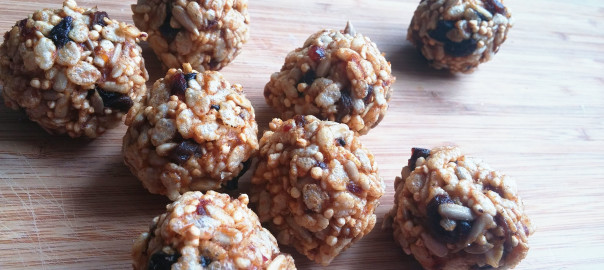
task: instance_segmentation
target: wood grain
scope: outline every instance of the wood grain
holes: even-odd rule
[[[381,224],[383,214],[393,205],[393,181],[408,157],[410,147],[455,144],[516,179],[527,210],[538,230],[530,240],[531,252],[517,269],[604,269],[604,171],[604,2],[596,0],[587,1],[541,0],[506,0],[515,17],[515,25],[498,55],[472,75],[454,75],[430,69],[405,38],[407,28],[418,0],[316,0],[298,1],[250,0],[252,35],[242,54],[222,72],[232,82],[241,83],[255,107],[260,127],[265,128],[273,113],[262,98],[262,90],[271,73],[279,69],[287,52],[301,45],[310,34],[324,27],[341,29],[349,18],[359,31],[371,37],[386,54],[398,79],[389,112],[380,126],[361,139],[375,155],[380,165],[380,173],[387,184],[387,191],[377,212]],[[168,201],[164,197],[148,194],[123,164],[120,149],[124,126],[111,130],[95,141],[50,136],[20,113],[0,105],[0,263],[0,269],[128,269],[130,265],[130,249],[134,238],[147,227],[153,216],[160,214]],[[392,239],[390,232],[377,229],[334,260],[330,269],[421,269],[412,257],[405,255]],[[59,8],[60,1],[29,1],[3,0],[0,4],[0,31],[7,31],[14,23],[41,7]],[[103,2],[79,1],[82,6],[97,6],[113,18],[131,22],[130,1],[108,0]],[[145,56],[152,79],[149,85],[163,73],[152,52],[145,46]],[[321,267],[296,254],[295,258],[299,269],[317,269]]]

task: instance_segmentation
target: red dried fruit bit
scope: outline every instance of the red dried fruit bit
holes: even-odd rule
[[[67,16],[61,20],[58,24],[53,27],[49,34],[49,37],[57,47],[58,48],[62,48],[66,43],[70,41],[68,34],[72,28],[72,24],[73,18],[69,16]]]
[[[91,14],[91,18],[90,22],[89,29],[92,29],[94,25],[106,26],[107,25],[105,21],[104,22],[104,18],[109,18],[107,13],[103,11],[98,11]]]
[[[170,87],[171,89],[171,95],[176,95],[180,100],[184,101],[185,99],[185,93],[187,86],[187,82],[183,73],[179,72],[173,75],[171,79],[171,83]]]
[[[353,193],[357,194],[362,192],[362,188],[354,183],[355,182],[348,182],[347,186],[347,190]]]
[[[105,91],[97,86],[95,90],[99,93],[99,95],[103,101],[104,107],[120,110],[118,111],[127,111],[133,106],[133,102],[131,98],[127,95],[122,94],[114,92]],[[94,94],[89,91],[88,94],[90,95]]]
[[[35,33],[35,28],[31,28],[27,27],[27,23],[28,19],[23,19],[17,23],[17,25],[20,29],[21,37],[25,38],[26,39],[30,39],[34,37]]]
[[[287,124],[283,126],[283,131],[285,132],[289,132],[292,128],[293,126],[291,124]]]
[[[411,170],[415,169],[417,159],[420,157],[428,158],[430,154],[430,150],[429,149],[419,148],[412,148],[412,153],[411,157],[408,161],[408,165]]]
[[[341,96],[340,100],[336,103],[337,110],[336,119],[337,122],[341,122],[344,117],[352,112],[353,105],[352,102],[352,97],[349,95],[351,94],[349,89],[345,89],[341,91]]]
[[[198,144],[193,140],[186,140],[181,142],[178,146],[173,149],[167,157],[172,161],[180,165],[184,164],[192,155],[199,157],[202,155],[202,151]]]
[[[311,59],[312,60],[316,62],[320,60],[325,57],[325,52],[324,48],[316,45],[312,45],[309,49],[308,51],[308,55]]]
[[[205,209],[205,206],[209,204],[211,201],[206,199],[202,199],[204,198],[200,199],[199,204],[197,206],[196,211],[198,215],[207,215],[207,213]]]
[[[269,259],[263,255],[262,256],[263,262],[265,262]]]
[[[506,9],[505,7],[500,1],[496,0],[487,0],[483,1],[485,9],[492,13],[493,14],[499,13],[503,15],[506,15]]]

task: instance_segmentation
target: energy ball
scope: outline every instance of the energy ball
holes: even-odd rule
[[[258,150],[257,125],[253,108],[250,102],[244,95],[241,84],[230,84],[219,72],[211,71],[200,73],[192,69],[190,65],[184,64],[183,70],[170,69],[165,77],[156,81],[145,99],[131,109],[126,117],[126,123],[129,127],[123,139],[123,152],[126,164],[151,193],[165,195],[175,201],[181,193],[192,190],[206,191],[220,188],[224,185],[230,189],[237,188],[237,179],[248,169],[252,158]]]
[[[348,125],[352,131],[362,135],[366,134],[382,120],[388,108],[388,103],[392,94],[392,85],[396,80],[391,74],[391,67],[375,44],[368,37],[356,32],[349,21],[344,31],[322,30],[312,35],[305,41],[304,46],[289,53],[286,58],[280,72],[274,73],[263,91],[267,103],[280,113],[284,119],[289,119],[296,115],[313,115],[321,119],[343,123]]]
[[[407,254],[412,254],[425,269],[509,269],[517,265],[528,253],[528,236],[534,232],[529,218],[525,215],[523,203],[518,195],[515,181],[499,172],[490,169],[488,165],[479,160],[462,155],[460,149],[455,147],[443,147],[431,150],[418,148],[413,148],[411,157],[402,171],[402,176],[395,179],[395,190],[394,207],[386,216],[384,227],[393,226],[395,239]]]
[[[93,139],[121,121],[127,110],[147,92],[145,84],[148,79],[141,48],[136,43],[146,38],[146,33],[139,31],[136,27],[109,18],[106,12],[78,7],[74,0],[66,0],[61,9],[43,9],[35,12],[27,18],[17,22],[14,27],[4,35],[4,41],[0,47],[0,83],[4,100],[6,106],[15,110],[22,109],[26,112],[30,120],[35,121],[50,134],[67,134],[72,137],[86,136]]]
[[[138,0],[138,4],[132,5],[133,19],[136,26],[148,32],[149,36],[148,42],[165,67],[172,68],[178,68],[184,63],[190,63],[193,68],[201,71],[208,70],[219,70],[226,66],[239,54],[242,47],[249,37],[249,16],[247,6],[248,0],[240,0],[220,1],[216,0],[206,1],[200,1],[184,0],[180,1],[166,0]]]
[[[257,205],[257,212],[261,221],[270,223],[273,232],[277,237],[279,243],[293,246],[308,258],[326,266],[339,254],[372,230],[376,222],[375,210],[384,191],[384,184],[378,173],[378,169],[373,156],[361,143],[357,136],[346,125],[329,121],[322,121],[313,116],[298,116],[286,121],[274,118],[269,125],[271,130],[265,132],[261,139],[260,156],[256,171],[252,179],[252,199]]]
[[[422,0],[415,12],[408,30],[407,39],[412,42],[429,62],[431,66],[437,69],[447,69],[454,73],[456,72],[471,73],[481,63],[489,61],[499,50],[502,43],[506,40],[508,31],[512,26],[512,18],[509,10],[500,0]]]
[[[236,199],[232,199],[229,195],[209,191],[205,194],[197,191],[185,193],[176,201],[166,206],[167,212],[154,218],[148,233],[141,234],[132,248],[133,270],[164,270],[223,269],[251,269],[292,270],[296,269],[293,258],[289,255],[280,252],[277,242],[267,229],[262,227],[255,213],[247,207],[249,199],[246,194],[241,195]]]

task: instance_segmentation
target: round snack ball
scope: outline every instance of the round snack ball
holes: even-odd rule
[[[258,149],[257,126],[253,107],[243,93],[242,86],[238,84],[231,85],[219,72],[211,71],[200,73],[192,69],[190,65],[184,64],[183,70],[170,69],[165,77],[156,81],[146,98],[132,108],[126,117],[126,123],[129,127],[123,141],[123,152],[126,164],[151,193],[167,195],[171,200],[176,200],[179,195],[187,191],[194,190],[203,191],[220,188],[224,185],[231,189],[237,188],[237,180],[249,167],[251,159]]]
[[[533,228],[529,219],[524,212],[523,202],[518,195],[515,181],[499,172],[491,170],[488,165],[479,160],[462,155],[460,149],[452,146],[432,149],[413,148],[408,164],[402,171],[402,176],[396,178],[394,207],[386,216],[384,226],[392,225],[394,229],[394,238],[402,247],[405,253],[413,255],[425,269],[509,269],[517,265],[528,253],[528,236],[533,233]]]
[[[178,68],[184,63],[190,63],[194,69],[202,71],[207,70],[219,70],[226,66],[239,54],[242,47],[249,37],[249,16],[247,8],[247,0],[218,1],[217,0],[205,1],[181,0],[183,1],[165,0],[160,1],[152,0],[139,0],[137,4],[132,5],[133,19],[135,25],[149,34],[148,43],[163,64],[169,68]]]
[[[391,85],[395,82],[395,78],[391,74],[391,67],[377,47],[370,39],[355,31],[349,21],[344,31],[323,30],[311,35],[305,42],[303,47],[290,52],[287,56],[280,72],[274,73],[263,91],[267,103],[281,113],[284,119],[289,119],[298,114],[303,115],[313,115],[321,119],[339,122],[348,125],[352,131],[362,135],[366,134],[382,120],[387,110],[392,91]]]
[[[226,194],[209,191],[205,194],[198,191],[184,193],[177,201],[167,205],[167,212],[154,218],[148,233],[144,233],[136,240],[132,250],[134,270],[164,270],[223,269],[252,269],[291,270],[296,269],[293,258],[289,255],[280,252],[277,242],[267,229],[262,227],[255,213],[248,208],[248,196],[244,194],[234,200]]]
[[[300,252],[320,264],[327,265],[340,253],[372,230],[376,221],[375,210],[384,191],[384,184],[378,173],[377,165],[372,154],[362,146],[360,140],[346,125],[329,121],[322,121],[313,116],[298,116],[286,121],[275,119],[269,124],[271,130],[265,132],[261,139],[260,155],[257,169],[252,179],[252,199],[257,205],[257,212],[261,221],[270,223],[279,243],[293,246]]]
[[[2,95],[8,108],[25,110],[30,120],[34,121],[51,134],[67,134],[72,137],[86,136],[93,139],[121,121],[127,110],[147,92],[145,84],[148,79],[141,48],[136,43],[146,38],[146,33],[139,31],[135,26],[109,19],[106,12],[78,7],[74,0],[66,0],[61,9],[43,9],[35,12],[27,18],[17,22],[15,26],[4,35],[4,41],[0,47],[0,85],[3,84]]]
[[[437,69],[448,69],[453,72],[471,73],[481,63],[489,61],[499,50],[502,43],[506,40],[508,31],[512,26],[512,18],[510,12],[501,0],[462,0],[452,1],[422,0],[414,14],[407,33],[407,39],[412,42],[429,62],[431,66]]]

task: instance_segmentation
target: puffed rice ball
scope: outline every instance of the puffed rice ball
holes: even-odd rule
[[[402,176],[395,179],[395,189],[394,208],[386,215],[384,227],[394,227],[394,238],[402,247],[405,253],[413,255],[425,269],[507,269],[515,267],[527,254],[529,249],[528,238],[534,231],[529,219],[524,211],[523,203],[518,195],[516,181],[492,169],[482,161],[464,156],[458,147],[440,147],[431,150],[413,147],[411,157],[402,171]]]
[[[149,34],[148,42],[165,67],[172,68],[178,68],[184,63],[190,63],[194,69],[201,71],[208,70],[220,70],[234,60],[249,37],[249,16],[247,6],[248,0],[213,0],[203,1],[183,0],[179,1],[169,0],[140,0],[132,6],[134,24]]]
[[[293,246],[301,253],[320,264],[327,265],[339,254],[372,230],[376,221],[375,210],[384,191],[384,184],[378,173],[377,165],[372,154],[361,143],[357,135],[344,124],[328,121],[322,121],[313,116],[298,116],[286,121],[275,119],[270,123],[270,131],[266,131],[260,140],[260,152],[258,165],[252,180],[252,200],[257,206],[257,212],[262,222],[269,222],[269,227],[276,236],[280,244]]]
[[[179,199],[166,207],[167,212],[154,218],[150,226],[149,232],[143,233],[135,242],[132,250],[133,264],[133,270],[160,270],[239,269],[296,270],[293,259],[290,255],[280,252],[277,242],[267,229],[262,227],[255,213],[248,208],[248,197],[244,194],[235,199],[228,195],[209,191],[205,194],[198,191],[184,193]]]
[[[508,31],[512,26],[512,19],[510,10],[503,4],[503,0],[422,0],[415,12],[408,30],[407,39],[412,42],[429,62],[431,66],[437,69],[447,69],[454,73],[456,72],[471,73],[481,63],[489,61],[499,50],[502,43],[506,40]]]
[[[224,185],[231,189],[236,188],[238,179],[247,169],[258,148],[257,125],[252,104],[244,95],[242,86],[238,84],[231,84],[217,71],[196,72],[190,65],[184,64],[183,70],[170,69],[164,78],[157,80],[147,96],[130,110],[126,118],[126,123],[129,127],[123,139],[123,152],[126,164],[151,193],[165,195],[174,201],[182,193],[192,190],[202,191],[219,189]]]
[[[267,103],[282,115],[283,119],[288,119],[298,114],[303,115],[313,115],[321,119],[339,122],[348,125],[352,131],[362,135],[367,134],[369,130],[377,126],[385,116],[392,93],[392,85],[396,80],[391,74],[391,67],[375,44],[368,37],[356,32],[349,21],[344,31],[322,30],[310,36],[301,48],[296,49],[288,54],[280,72],[274,73],[263,91]]]
[[[139,31],[136,27],[109,18],[107,13],[93,8],[87,9],[78,7],[74,0],[66,0],[60,9],[43,9],[35,12],[27,18],[17,22],[14,27],[4,35],[4,41],[0,47],[0,83],[5,104],[14,110],[23,109],[31,120],[36,122],[50,134],[67,134],[72,137],[85,136],[93,139],[121,121],[128,109],[146,93],[146,83],[148,76],[141,54],[143,50],[136,44],[142,39],[146,39],[146,33]]]

